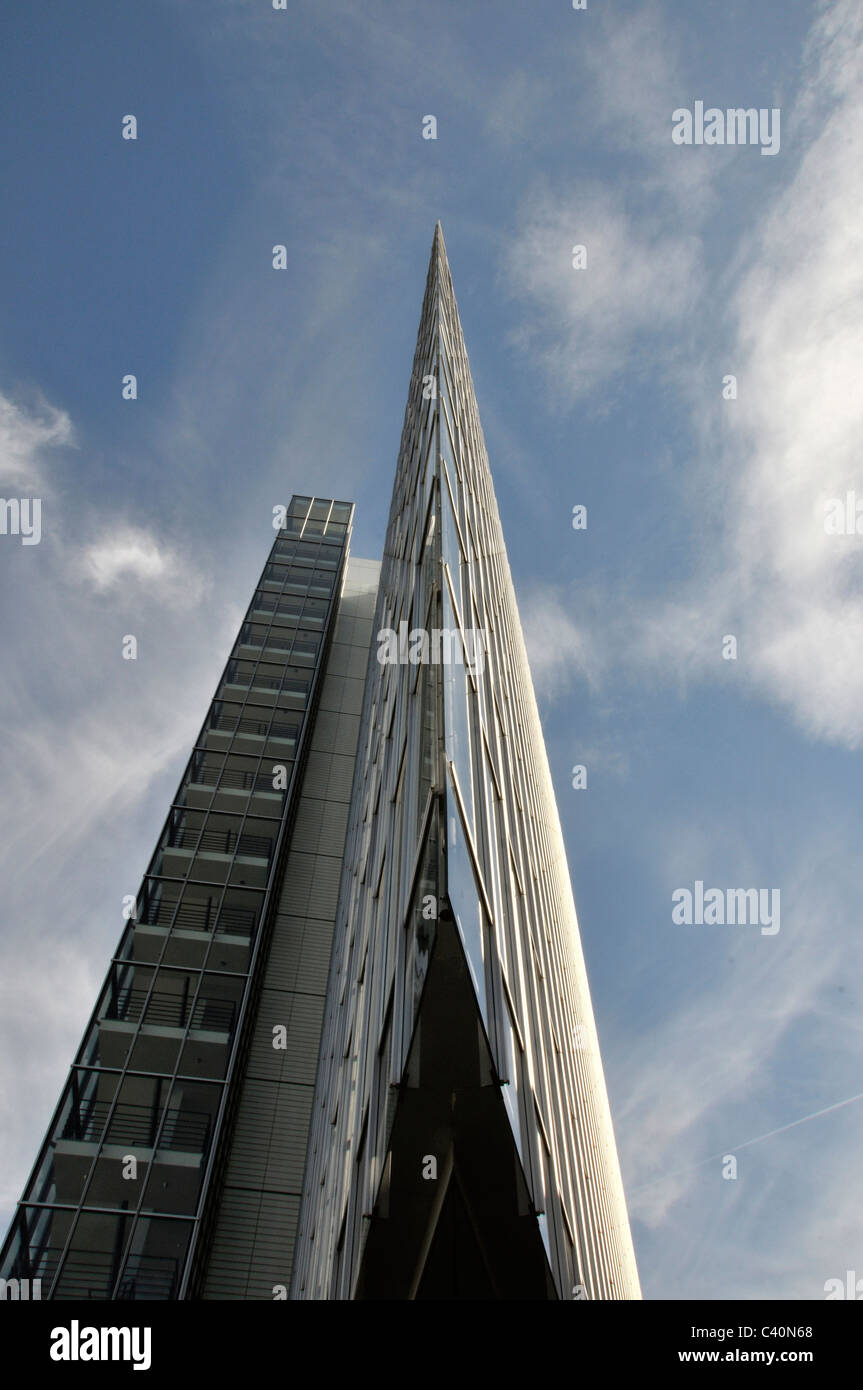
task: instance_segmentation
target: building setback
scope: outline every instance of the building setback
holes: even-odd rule
[[[314,497],[293,497],[209,710],[0,1258],[0,1278],[41,1279],[43,1299],[608,1299],[641,1297],[563,841],[442,233],[436,227],[382,564],[348,558],[353,505]]]

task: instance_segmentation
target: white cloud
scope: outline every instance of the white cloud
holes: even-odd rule
[[[604,9],[598,17],[597,33],[581,51],[590,82],[589,93],[591,126],[602,132],[616,150],[637,153],[639,160],[637,177],[628,181],[649,192],[652,200],[670,197],[686,220],[700,219],[709,211],[716,196],[716,181],[729,156],[727,151],[710,149],[704,159],[703,151],[687,150],[683,156],[671,139],[672,111],[687,99],[690,84],[681,77],[680,41],[674,28],[664,21],[662,10],[650,0],[623,22],[613,9]]]
[[[824,534],[825,501],[854,491],[863,498],[860,440],[863,429],[863,398],[859,390],[859,365],[863,357],[863,246],[856,211],[863,199],[863,51],[857,41],[863,27],[857,11],[845,4],[832,7],[813,35],[809,51],[817,54],[802,99],[803,110],[820,111],[820,122],[797,129],[810,140],[792,179],[747,245],[747,267],[741,271],[730,308],[735,336],[727,357],[738,379],[739,399],[722,403],[722,451],[713,468],[723,479],[720,513],[710,526],[714,539],[709,563],[670,605],[632,621],[641,639],[630,645],[640,659],[673,668],[682,646],[702,675],[714,670],[719,636],[728,630],[740,638],[739,676],[753,690],[786,709],[808,734],[855,748],[863,743],[863,537]]]
[[[5,487],[12,485],[26,490],[41,485],[40,455],[44,450],[74,443],[71,419],[67,413],[39,399],[34,409],[17,404],[7,395],[0,393],[0,476]]]
[[[857,212],[863,201],[863,53],[859,41],[863,26],[856,6],[838,5],[825,20],[834,37],[812,80],[840,96],[832,113],[816,129],[792,183],[765,220],[755,261],[740,283],[734,302],[740,399],[728,404],[732,427],[727,458],[731,498],[727,545],[731,587],[746,595],[744,628],[751,678],[757,689],[788,709],[809,733],[858,748],[863,741],[863,537],[824,535],[824,502],[854,489],[863,498],[860,440],[863,432],[863,397],[858,386],[863,348],[863,245]]]
[[[641,1226],[651,1285],[671,1296],[710,1297],[717,1287],[734,1288],[736,1297],[759,1297],[770,1284],[759,1264],[759,1222],[766,1208],[775,1262],[770,1277],[776,1297],[816,1297],[848,1235],[847,1205],[840,1178],[854,1167],[863,1117],[863,1103],[832,1116],[806,1117],[859,1091],[860,1014],[863,1002],[860,937],[839,924],[852,922],[857,890],[854,850],[840,827],[827,827],[782,881],[781,932],[772,938],[746,927],[684,927],[672,925],[670,891],[667,918],[655,922],[656,950],[686,974],[678,1007],[670,1007],[651,1032],[649,1048],[639,1054],[638,1065],[618,1066],[624,1095],[615,1117],[630,1213]],[[664,871],[668,884],[684,884],[693,863],[706,863],[719,844],[732,849],[744,882],[758,881],[744,841],[719,820],[709,824],[679,826]],[[813,1213],[802,1232],[800,1223],[782,1220],[795,1181],[806,1191],[801,1210]],[[827,1234],[820,1216],[830,1211],[831,1193],[846,1227]],[[738,1158],[738,1180],[722,1180],[723,1155]],[[688,1232],[697,1237],[688,1276],[683,1267]],[[842,1005],[837,1005],[836,980],[847,982]],[[726,1214],[710,1232],[712,1212]]]
[[[561,598],[559,589],[546,586],[534,586],[519,603],[520,620],[525,639],[531,675],[537,695],[554,700],[565,694],[578,679],[586,680],[593,689],[598,685],[602,672],[600,649],[587,629],[575,622]]]
[[[587,394],[627,367],[638,370],[635,354],[640,339],[675,325],[696,297],[699,284],[699,242],[684,232],[663,234],[657,222],[628,212],[622,192],[584,183],[560,199],[546,190],[535,193],[524,205],[518,230],[505,256],[505,281],[513,294],[525,302],[527,315],[515,339],[538,358],[554,388],[572,398]],[[574,246],[586,247],[587,268],[573,269]]]
[[[664,235],[632,220],[618,194],[594,189],[585,197],[545,195],[527,212],[508,264],[527,309],[521,341],[540,359],[551,383],[573,400],[603,384],[642,348],[650,364],[673,348],[663,330],[673,326],[685,342],[709,335],[716,382],[728,370],[738,377],[738,400],[721,401],[718,384],[709,406],[689,382],[697,451],[679,480],[680,515],[669,516],[670,535],[694,527],[706,537],[689,578],[675,574],[672,597],[646,600],[642,593],[608,596],[580,626],[571,661],[579,667],[584,649],[600,652],[605,671],[632,670],[668,682],[694,677],[730,680],[785,709],[809,735],[855,748],[863,746],[863,536],[829,536],[824,531],[825,502],[852,491],[863,500],[863,397],[858,384],[863,351],[863,236],[857,211],[863,201],[863,18],[850,1],[825,9],[809,40],[799,109],[806,117],[787,122],[803,147],[789,180],[740,247],[731,272],[727,342],[722,343],[718,312],[701,299],[694,319],[700,253],[675,223]],[[589,271],[569,270],[568,248],[578,241],[588,244]],[[727,632],[738,637],[739,662],[720,665],[721,639]],[[566,680],[564,653],[540,660],[560,682]]]
[[[202,579],[173,551],[144,529],[120,526],[106,529],[99,539],[86,547],[81,558],[81,570],[98,592],[104,592],[121,586],[126,590],[131,582],[160,595],[164,601],[177,598],[187,607],[199,603],[204,589]]]
[[[0,974],[0,1015],[5,1045],[11,1048],[16,1063],[0,1069],[0,1112],[7,1118],[30,1114],[34,1130],[46,1129],[74,1047],[98,988],[98,973],[88,966],[76,945],[56,939],[35,938],[30,931],[7,943],[3,953],[3,968]],[[7,1124],[2,1142],[2,1163],[0,1167],[0,1212],[11,1218],[24,1179],[36,1157],[37,1135]]]
[[[0,721],[7,732],[0,796],[0,880],[4,890],[0,939],[0,1106],[10,1121],[0,1136],[0,1204],[17,1198],[96,993],[97,981],[121,931],[121,896],[136,891],[171,795],[242,615],[229,595],[248,590],[248,575],[238,583],[237,556],[228,557],[218,575],[219,593],[211,598],[201,562],[207,542],[183,554],[144,527],[107,522],[103,506],[83,489],[65,488],[61,523],[43,530],[43,542],[27,554],[26,583],[16,582],[21,551],[0,550],[8,578],[0,588],[4,637],[4,666],[0,692]],[[70,418],[45,402],[30,412],[0,396],[0,438],[11,476],[26,487],[50,482],[42,451],[73,440]],[[123,661],[120,642],[129,618],[143,641],[137,662]]]

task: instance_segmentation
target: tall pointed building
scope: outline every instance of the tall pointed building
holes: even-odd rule
[[[435,231],[382,564],[348,558],[352,505],[305,496],[292,499],[210,708],[0,1258],[0,1278],[41,1283],[41,1296],[62,1299],[612,1299],[641,1297],[562,836],[440,224]]]
[[[378,647],[369,662],[332,954],[293,1285],[295,1298],[634,1298],[640,1293],[561,830],[440,223],[435,232],[390,514],[374,624]]]

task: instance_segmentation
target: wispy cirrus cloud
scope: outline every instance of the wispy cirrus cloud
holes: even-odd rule
[[[520,598],[519,611],[532,677],[537,694],[542,698],[556,701],[569,692],[576,682],[585,681],[590,689],[597,691],[604,677],[606,660],[597,634],[583,618],[577,619],[558,588],[547,585],[534,585]]]
[[[702,295],[699,245],[672,226],[635,223],[618,193],[593,189],[584,200],[546,192],[525,214],[506,264],[526,309],[518,340],[540,365],[553,389],[569,402],[601,396],[607,382],[643,350],[652,369],[702,332],[710,341],[713,395],[700,394],[692,369],[682,387],[691,407],[695,450],[679,480],[678,501],[691,515],[688,525],[705,535],[688,574],[658,579],[655,594],[607,592],[588,618],[580,618],[570,663],[578,670],[585,647],[603,652],[606,672],[649,672],[658,681],[719,679],[722,637],[735,635],[740,655],[733,676],[745,690],[784,709],[808,735],[854,748],[863,746],[863,536],[825,534],[825,507],[830,499],[863,494],[859,448],[863,411],[857,380],[863,349],[863,263],[856,210],[863,200],[863,17],[856,6],[843,0],[822,9],[807,45],[798,106],[819,119],[796,121],[796,161],[726,269],[727,310]],[[575,240],[588,244],[589,271],[571,270],[567,252]],[[737,399],[721,399],[723,372],[737,377]],[[556,658],[557,681],[564,679],[565,657]]]
[[[559,399],[573,400],[590,395],[626,368],[636,369],[639,344],[655,341],[658,332],[674,328],[696,299],[700,284],[700,243],[685,231],[670,235],[660,222],[639,217],[627,209],[625,195],[619,190],[588,183],[557,197],[547,188],[526,199],[516,233],[505,254],[504,275],[511,292],[526,306],[523,322],[513,335],[515,342],[537,360]],[[575,247],[585,247],[586,266],[577,269],[573,264]]]
[[[700,962],[679,1001],[652,1030],[649,1055],[623,1073],[617,1123],[631,1216],[645,1229],[651,1285],[677,1296],[709,1297],[717,1279],[741,1298],[764,1296],[765,1275],[757,1257],[761,1210],[772,1212],[770,1261],[774,1297],[819,1298],[824,1278],[835,1272],[824,1266],[824,1251],[846,1245],[850,1256],[854,1232],[847,1224],[830,1245],[814,1212],[804,1232],[777,1219],[794,1190],[802,1213],[812,1208],[803,1192],[815,1193],[817,1210],[846,1209],[840,1192],[863,1127],[863,1102],[835,1105],[859,1093],[860,1010],[863,1004],[861,948],[836,926],[849,918],[856,898],[855,854],[845,829],[829,825],[810,843],[806,859],[792,867],[782,887],[782,931],[772,939],[740,926],[713,928],[672,925],[670,891],[664,920],[654,924],[659,952],[665,936],[681,937],[675,957],[680,971],[687,955]],[[717,818],[699,827],[680,825],[662,871],[668,886],[686,881],[693,863],[706,864],[720,842],[730,848],[743,873],[758,874],[740,834]],[[707,1248],[692,1248],[685,1262],[687,1211],[708,1190],[721,1220]],[[737,1179],[722,1177],[725,1156],[737,1157]],[[759,1191],[759,1201],[737,1202],[743,1183]],[[671,1233],[678,1266],[667,1260],[663,1248]],[[837,995],[837,978],[846,981],[843,995]],[[798,1048],[807,1062],[801,1071]]]

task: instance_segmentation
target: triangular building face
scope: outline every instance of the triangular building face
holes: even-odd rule
[[[639,1298],[640,1292],[560,826],[442,232],[435,231],[390,514],[363,706],[298,1235],[292,1297],[318,1299]]]

